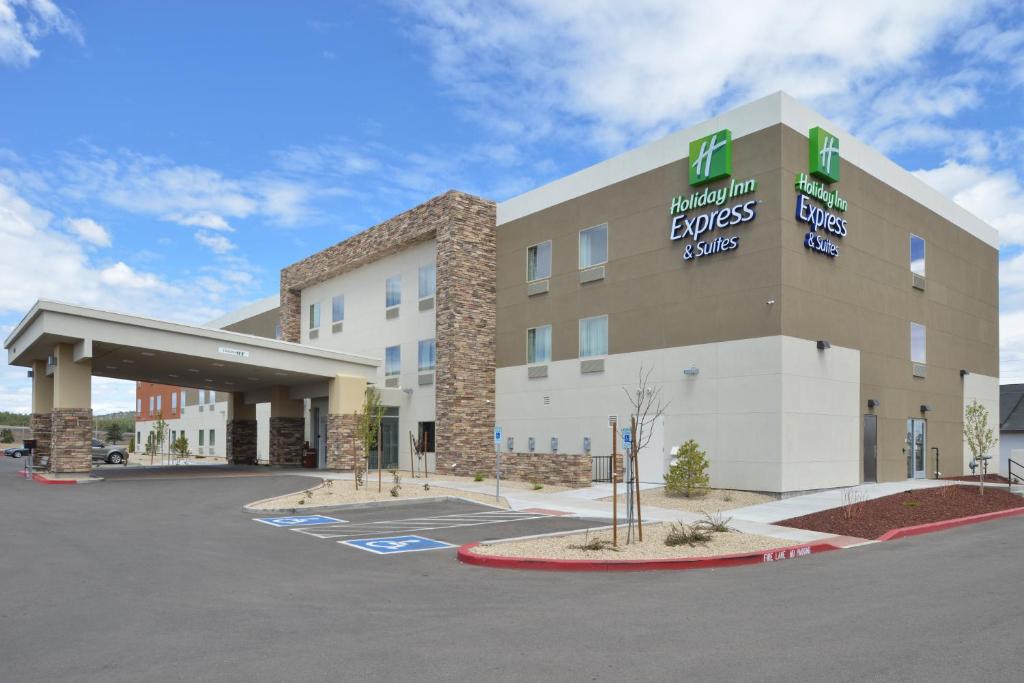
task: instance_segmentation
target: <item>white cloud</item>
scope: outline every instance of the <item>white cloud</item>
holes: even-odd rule
[[[115,288],[121,292],[125,289],[142,290],[162,290],[169,296],[175,295],[178,290],[165,284],[156,275],[138,272],[123,262],[119,261],[113,265],[100,271],[99,276],[100,282]]]
[[[915,172],[917,176],[962,206],[998,229],[1000,233],[1000,243],[1004,247],[1024,244],[1024,188],[1011,170],[994,170],[983,166],[947,161],[940,167],[929,170],[919,170]]]
[[[50,0],[0,0],[0,63],[16,67],[26,67],[41,54],[36,44],[37,40],[55,32],[81,44],[83,40],[81,28]]]
[[[222,231],[233,232],[234,230],[223,217],[214,213],[207,211],[203,211],[196,213],[187,215],[178,213],[168,214],[165,219],[179,224],[185,226],[193,226]]]
[[[65,220],[65,225],[75,234],[82,239],[97,246],[105,247],[111,245],[112,241],[109,231],[103,226],[88,218],[70,218]]]
[[[639,0],[626,4],[612,0],[572,3],[525,0],[511,3],[432,0],[406,4],[419,17],[417,32],[431,48],[435,78],[462,97],[474,114],[501,131],[527,139],[557,134],[616,150],[705,118],[709,113],[782,89],[815,105],[829,100],[831,112],[844,100],[859,102],[862,112],[865,97],[917,67],[917,60],[944,36],[956,33],[981,3],[937,0],[924,4],[869,0],[852,7],[844,3],[802,3],[797,10],[786,0],[752,0],[728,3],[668,3],[655,0]],[[920,98],[909,106],[935,110],[935,102]]]
[[[214,252],[218,254],[223,254],[235,248],[235,245],[226,237],[222,235],[214,234],[202,231],[197,231],[194,235],[195,239],[201,244],[207,247]]]

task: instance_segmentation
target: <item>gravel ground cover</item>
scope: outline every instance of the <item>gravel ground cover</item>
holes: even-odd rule
[[[569,490],[575,490],[569,487],[557,485],[543,484],[541,489],[534,489],[533,483],[514,480],[509,480],[502,478],[501,483],[501,489],[532,491],[539,494],[561,492]],[[435,479],[452,482],[467,483],[475,483],[494,487],[495,481],[493,477],[486,478],[480,482],[475,482],[473,477],[447,475],[439,473],[437,474],[431,474],[430,482]],[[422,482],[423,478],[418,478],[413,481]]]
[[[717,489],[710,489],[705,496],[689,498],[666,493],[664,488],[641,491],[641,507],[648,505],[664,508],[675,509],[698,513],[714,513],[769,502],[777,499],[767,495],[751,492]],[[625,494],[618,496],[620,505],[625,503]],[[612,497],[608,496],[604,501],[611,501]]]
[[[1024,507],[1024,498],[996,488],[987,488],[981,496],[977,486],[951,485],[937,488],[911,490],[892,495],[848,505],[778,522],[779,526],[786,526],[832,534],[874,539],[893,529]]]
[[[944,480],[970,482],[978,483],[981,475],[962,475],[958,476],[943,477],[940,479]],[[985,483],[998,483],[1005,484],[1009,483],[1007,478],[998,474],[989,473],[985,475]]]
[[[382,501],[391,501],[433,497],[454,496],[508,508],[507,501],[503,498],[496,502],[494,496],[463,491],[431,485],[429,490],[424,489],[422,480],[416,480],[411,484],[404,479],[398,497],[392,496],[390,492],[393,485],[386,479],[383,483],[381,492],[378,493],[376,480],[356,491],[354,481],[336,480],[328,480],[297,492],[252,503],[247,507],[258,510],[287,510],[318,506],[337,505]]]
[[[753,552],[792,545],[793,541],[731,531],[712,534],[711,540],[704,544],[673,546],[666,546],[665,539],[673,525],[666,523],[644,524],[644,541],[625,545],[625,527],[619,527],[619,549],[585,550],[575,547],[597,538],[611,541],[612,534],[611,530],[523,540],[476,546],[472,551],[478,554],[503,557],[572,560],[638,560],[706,557],[746,552]]]

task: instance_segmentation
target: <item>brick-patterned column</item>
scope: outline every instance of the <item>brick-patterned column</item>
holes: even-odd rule
[[[436,387],[436,467],[438,472],[468,475],[487,468],[494,461],[492,435],[494,420],[496,319],[496,269],[495,204],[469,195],[453,192],[448,194],[448,222],[437,232]]]
[[[270,417],[269,422],[269,461],[272,466],[301,466],[304,452],[305,434],[305,420],[301,417]]]
[[[38,465],[40,458],[51,456],[52,422],[52,413],[33,413],[30,417],[31,438],[36,439],[37,445],[35,452],[35,461]]]
[[[226,456],[228,464],[241,465],[255,465],[257,461],[257,421],[253,419],[233,419],[226,422]]]
[[[55,473],[91,473],[91,450],[93,421],[91,409],[62,408],[53,410],[51,421],[51,451],[48,471]]]
[[[358,434],[358,423],[359,417],[355,415],[339,415],[329,414],[327,420],[326,444],[327,452],[326,460],[327,468],[347,471],[354,470],[356,465],[362,459],[362,447]]]

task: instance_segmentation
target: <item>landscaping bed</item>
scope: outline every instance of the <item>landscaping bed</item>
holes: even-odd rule
[[[457,497],[507,508],[508,504],[504,498],[496,501],[494,496],[446,488],[431,484],[429,490],[423,488],[424,481],[418,479],[410,484],[403,482],[397,496],[393,496],[390,491],[394,484],[385,479],[379,492],[375,481],[356,490],[354,480],[323,480],[318,484],[297,492],[254,502],[246,507],[252,510],[301,510],[305,508],[363,503],[405,500],[421,498]]]
[[[651,506],[700,513],[715,513],[763,503],[778,499],[767,495],[758,493],[720,489],[708,489],[706,495],[689,497],[667,493],[664,488],[642,490],[640,496],[641,506]],[[618,496],[620,505],[625,505],[625,494]],[[605,501],[611,501],[613,497],[609,496],[600,500]]]
[[[935,488],[912,490],[863,502],[853,502],[840,507],[782,521],[775,524],[825,533],[869,539],[875,539],[894,529],[908,527],[1024,507],[1024,498],[998,488],[987,488],[981,496],[977,486],[961,485],[949,485]]]
[[[619,530],[619,545],[617,549],[607,546],[601,549],[585,550],[580,547],[590,544],[597,540],[611,542],[612,530],[578,533],[475,546],[470,551],[479,555],[509,558],[529,558],[559,560],[657,560],[680,558],[707,557],[764,550],[791,546],[793,541],[731,531],[712,534],[709,541],[692,545],[667,546],[665,540],[674,525],[666,523],[644,524],[644,541],[625,545],[626,531],[624,524]]]
[[[944,480],[970,482],[978,483],[981,475],[961,475],[957,476],[942,477],[941,479]],[[1008,484],[1009,482],[1007,478],[998,474],[989,473],[985,475],[985,480],[986,484],[991,483]]]

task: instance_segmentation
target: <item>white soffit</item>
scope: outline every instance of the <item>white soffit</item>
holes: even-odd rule
[[[813,126],[822,126],[840,138],[842,158],[943,217],[997,250],[1000,241],[997,230],[886,157],[855,138],[850,133],[802,104],[785,92],[776,92],[696,125],[594,165],[497,204],[497,226],[501,225],[688,157],[689,142],[724,128],[730,129],[734,140],[780,123],[805,136]]]

